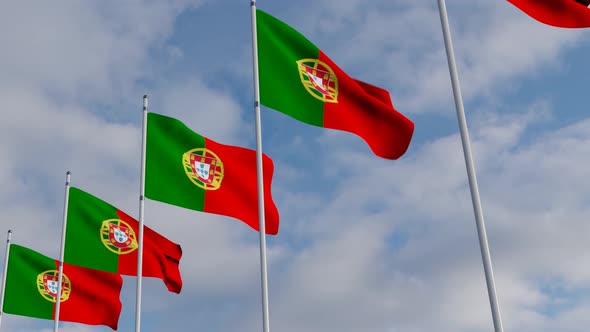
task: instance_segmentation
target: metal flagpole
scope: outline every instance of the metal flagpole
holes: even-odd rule
[[[255,99],[254,104],[255,111],[256,143],[257,182],[258,190],[258,205],[259,227],[260,258],[261,272],[262,303],[263,309],[263,332],[269,332],[269,315],[268,294],[267,271],[266,242],[265,219],[263,184],[262,148],[261,127],[260,100],[258,60],[257,36],[256,17],[256,0],[250,0],[251,14],[253,72],[254,94]]]
[[[145,196],[144,198],[145,190],[144,188],[145,184],[145,156],[146,146],[147,124],[148,95],[143,95],[143,112],[142,135],[141,166],[140,182],[139,213],[139,226],[137,242],[138,242],[137,276],[136,310],[135,331],[140,332],[141,310],[142,273],[143,248],[144,226],[144,214]]]
[[[497,298],[490,253],[477,182],[475,168],[472,155],[468,131],[459,81],[449,26],[446,5],[444,0],[438,0],[438,4],[445,45],[453,91],[462,143],[470,189],[480,246],[490,304],[495,332],[503,332],[501,317]]]
[[[61,240],[60,256],[59,261],[58,280],[56,296],[56,301],[54,319],[54,332],[58,331],[59,320],[61,299],[62,286],[63,272],[63,266],[65,246],[66,231],[67,221],[67,212],[69,196],[70,181],[71,177],[71,172],[67,170],[66,177],[65,192],[63,216],[63,222]]]
[[[1,321],[3,314],[3,309],[4,297],[6,285],[6,279],[8,263],[11,240],[11,237],[12,231],[8,229],[7,240],[5,258],[4,271],[2,281],[2,285],[0,297],[0,324],[1,326]]]

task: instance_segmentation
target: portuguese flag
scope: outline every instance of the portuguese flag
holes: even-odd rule
[[[64,261],[73,264],[99,270],[131,276],[137,276],[137,237],[139,233],[139,222],[110,204],[75,187],[71,187],[69,193]],[[142,276],[159,278],[163,280],[170,292],[180,293],[182,285],[179,263],[182,255],[181,247],[144,225],[144,238]]]
[[[590,0],[507,0],[533,18],[543,23],[557,27],[568,28],[583,28],[590,27]]]
[[[257,10],[257,37],[261,104],[306,123],[321,127],[341,130],[353,133],[364,139],[375,154],[386,159],[396,159],[402,156],[408,148],[413,134],[414,124],[394,108],[388,92],[381,88],[351,78],[320,50],[302,35],[286,24],[265,12]]]
[[[194,132],[181,122],[175,119],[149,112],[147,126],[145,196],[154,200],[194,210],[233,217],[242,221],[254,229],[259,231],[256,160],[256,154],[254,150],[218,143]],[[263,171],[265,215],[265,229],[267,234],[274,235],[278,233],[279,223],[279,214],[271,195],[271,185],[274,168],[272,160],[263,154]]]
[[[10,245],[3,310],[6,313],[44,319],[54,319],[55,307],[57,296],[58,272],[59,261],[52,259],[30,249],[17,245]],[[119,297],[122,286],[122,278],[116,274],[76,266],[65,263],[63,268],[60,313],[59,321],[76,322],[91,325],[106,325],[116,331],[122,306]]]

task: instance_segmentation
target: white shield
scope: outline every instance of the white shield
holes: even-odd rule
[[[209,180],[210,174],[210,169],[211,165],[206,163],[198,162],[195,161],[194,166],[194,168],[200,178],[204,180]]]
[[[313,73],[308,73],[308,76],[314,81],[316,86],[321,87],[323,91],[326,91],[324,84],[323,79],[319,77],[312,74]]]
[[[114,228],[114,236],[115,240],[119,243],[126,243],[128,240],[128,235],[124,232],[122,231],[118,228]]]
[[[306,69],[306,73],[316,90],[326,96],[330,96],[328,88],[330,73],[322,70],[318,69],[305,65],[302,66]],[[317,76],[315,73],[318,73],[324,76],[324,77]]]
[[[54,296],[58,295],[57,294],[58,282],[53,280],[47,280],[47,288],[50,294]]]

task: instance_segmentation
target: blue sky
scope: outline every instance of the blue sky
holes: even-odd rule
[[[298,29],[352,76],[390,90],[395,107],[415,122],[415,135],[407,153],[396,162],[375,157],[363,140],[351,134],[312,127],[263,107],[263,149],[275,162],[273,194],[281,216],[280,235],[268,238],[271,331],[483,332],[493,330],[436,1],[390,0],[304,0],[295,2],[259,1],[257,6]],[[220,142],[254,148],[254,130],[249,2],[217,0],[48,2],[24,1],[0,3],[0,106],[0,216],[5,230],[13,229],[13,241],[57,258],[59,252],[65,172],[71,170],[73,185],[102,198],[137,217],[138,205],[142,95],[150,95],[150,111],[176,117],[198,132]],[[587,116],[590,30],[567,30],[541,25],[503,0],[448,1],[448,8],[505,330],[524,332],[583,332],[590,323],[590,272],[587,249],[589,231],[590,120]],[[191,211],[147,200],[145,223],[184,247],[181,268],[185,287],[180,295],[168,293],[160,280],[144,279],[142,331],[261,331],[258,234],[238,220]],[[2,321],[3,332],[52,331],[53,322],[8,315]],[[124,277],[120,331],[133,331],[135,278]],[[63,323],[63,332],[110,331],[106,328]]]

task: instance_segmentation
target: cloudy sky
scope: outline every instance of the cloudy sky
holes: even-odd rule
[[[408,152],[396,162],[375,157],[363,140],[351,134],[312,127],[263,107],[263,149],[276,162],[272,193],[281,215],[280,235],[268,237],[270,318],[272,332],[481,332],[493,330],[436,1],[392,0],[339,0],[259,1],[257,6],[301,31],[352,76],[390,90],[395,107],[415,122],[415,134]],[[20,1],[0,3],[0,221],[0,235],[12,228],[14,241],[53,257],[58,257],[66,170],[72,171],[72,184],[106,200],[137,217],[138,211],[142,95],[150,95],[150,111],[176,117],[198,132],[219,142],[255,148],[249,0]],[[590,75],[590,30],[567,30],[541,25],[503,0],[448,0],[448,8],[505,330],[524,332],[583,332],[590,323],[590,255],[587,248],[590,231],[590,123],[587,88]],[[237,220],[187,210],[147,200],[145,223],[182,246],[183,292],[179,295],[168,293],[160,280],[144,279],[142,331],[148,332],[188,331],[251,332],[262,331],[258,245],[258,234]],[[53,322],[6,314],[1,331],[17,332],[52,331]],[[134,330],[135,278],[124,277],[120,331]],[[63,332],[111,331],[107,328],[63,323]]]

